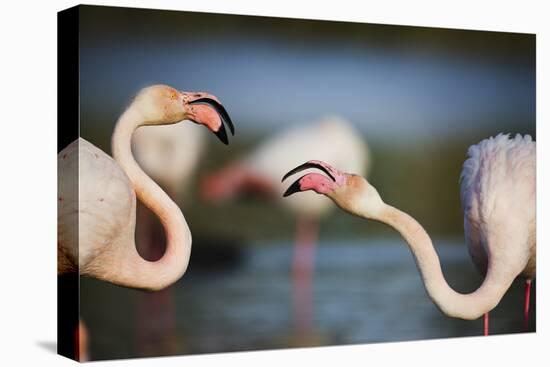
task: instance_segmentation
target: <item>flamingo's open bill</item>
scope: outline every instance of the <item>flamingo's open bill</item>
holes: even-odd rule
[[[309,161],[291,170],[283,177],[283,181],[290,176],[296,173],[307,169],[314,168],[318,169],[327,174],[327,176],[316,173],[308,173],[300,178],[291,185],[288,188],[282,196],[285,197],[297,192],[312,190],[321,194],[326,194],[340,186],[345,182],[345,174],[340,172],[325,162],[312,160],[314,161]]]
[[[234,126],[231,119],[229,115],[221,103],[212,96],[208,96],[204,93],[194,94],[200,98],[191,100],[187,103],[190,105],[196,105],[198,108],[197,114],[207,115],[210,114],[210,110],[212,109],[216,112],[219,119],[218,123],[212,124],[215,126],[210,126],[215,135],[225,144],[228,145],[228,139],[224,123],[227,124],[232,135],[234,135]]]

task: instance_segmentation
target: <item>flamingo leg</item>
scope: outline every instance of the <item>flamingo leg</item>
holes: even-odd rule
[[[489,312],[488,312],[484,314],[484,336],[488,336],[489,334]]]
[[[529,316],[530,296],[531,284],[531,280],[528,278],[525,282],[524,304],[523,315],[524,313],[524,331],[528,331]]]
[[[305,336],[312,327],[313,301],[312,282],[315,252],[315,246],[318,232],[317,223],[311,219],[302,216],[298,218],[292,266],[293,300],[293,315],[296,331],[299,336]]]

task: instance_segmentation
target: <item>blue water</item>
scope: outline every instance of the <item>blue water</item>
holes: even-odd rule
[[[393,239],[370,239],[367,244],[358,242],[320,242],[317,253],[313,292],[313,325],[306,335],[298,336],[293,322],[290,269],[292,250],[291,243],[265,243],[244,247],[243,261],[237,266],[224,270],[191,270],[178,283],[161,293],[145,293],[114,286],[90,279],[82,279],[81,311],[90,331],[90,351],[93,359],[236,351],[320,345],[336,345],[482,335],[482,320],[467,321],[454,319],[443,316],[427,296],[410,253],[401,241]],[[465,246],[451,241],[437,241],[437,248],[446,278],[453,288],[462,292],[473,291],[482,281],[470,261]],[[522,283],[517,281],[491,315],[491,334],[522,332]],[[530,327],[534,331],[535,319],[533,311]]]

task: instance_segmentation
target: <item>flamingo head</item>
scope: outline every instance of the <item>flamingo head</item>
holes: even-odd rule
[[[154,85],[142,89],[135,99],[134,104],[148,125],[174,124],[183,120],[188,120],[205,126],[215,134],[224,144],[228,144],[228,139],[224,123],[227,124],[232,135],[234,135],[234,126],[227,112],[216,96],[203,92],[187,92],[181,91],[166,85]]]
[[[374,219],[378,216],[384,205],[376,189],[364,178],[358,175],[341,172],[332,166],[324,162],[313,160],[305,163],[291,170],[283,177],[283,181],[290,176],[303,170],[313,168],[318,169],[325,174],[311,173],[305,174],[288,187],[283,196],[286,197],[295,193],[311,190],[328,197],[343,209],[353,214],[363,216]]]

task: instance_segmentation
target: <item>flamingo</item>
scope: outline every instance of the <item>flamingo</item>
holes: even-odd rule
[[[205,177],[201,186],[203,196],[208,200],[220,200],[229,198],[243,192],[251,192],[258,193],[268,200],[279,200],[283,191],[280,184],[280,178],[289,165],[295,165],[306,160],[318,157],[349,170],[366,174],[369,164],[369,155],[368,148],[360,133],[346,120],[336,115],[327,115],[312,123],[298,126],[282,131],[261,144],[256,150]],[[316,240],[318,235],[318,221],[332,209],[330,200],[320,200],[313,194],[307,194],[280,202],[297,216],[294,252],[292,262],[294,323],[297,330],[298,337],[302,338],[311,328],[312,296],[311,287]]]
[[[186,270],[190,254],[191,234],[181,211],[162,189],[143,172],[133,158],[130,145],[133,132],[139,127],[153,125],[157,128],[166,124],[174,124],[186,119],[205,126],[216,134],[223,143],[228,144],[227,134],[222,121],[226,122],[233,134],[234,128],[228,114],[215,96],[200,92],[182,92],[166,85],[154,85],[141,90],[117,122],[112,140],[112,149],[115,160],[82,138],[76,139],[58,154],[58,275],[79,274],[93,277],[124,286],[152,291],[163,289],[179,279]],[[136,196],[159,217],[166,231],[168,241],[165,253],[158,261],[150,262],[143,259],[137,252],[134,239],[136,210]],[[76,327],[76,359],[82,361],[88,360],[88,330],[81,319]]]
[[[312,190],[328,197],[342,209],[356,216],[385,223],[398,231],[407,243],[415,259],[428,295],[439,309],[447,316],[469,320],[483,316],[485,336],[489,334],[489,311],[496,307],[514,280],[519,277],[525,280],[524,307],[524,327],[527,327],[531,281],[535,278],[536,266],[536,174],[535,143],[529,135],[522,136],[518,134],[513,138],[502,133],[470,147],[462,170],[460,191],[464,217],[465,235],[471,258],[485,279],[477,290],[469,294],[458,293],[449,286],[444,278],[438,256],[429,236],[421,225],[412,217],[396,208],[384,203],[377,191],[367,180],[358,175],[345,173],[324,162],[313,160],[300,165],[286,174],[282,179],[308,168],[318,168],[326,174],[310,173],[303,176],[293,183],[283,195],[288,196],[296,192]]]
[[[225,121],[233,134],[233,125],[226,111],[216,97],[204,92],[183,92],[166,85],[154,85],[141,90],[117,122],[112,138],[112,149],[114,160],[105,153],[84,139],[79,137],[58,154],[59,185],[58,190],[58,274],[75,272],[123,286],[147,290],[160,290],[177,281],[186,271],[191,249],[191,233],[180,209],[155,182],[146,175],[135,161],[131,149],[131,139],[134,132],[140,126],[174,124],[186,119],[205,126],[216,134],[221,141],[227,144],[228,140],[223,121]],[[152,262],[143,259],[136,250],[135,241],[136,196],[154,213],[158,216],[166,232],[167,242],[165,253],[159,260]]]

